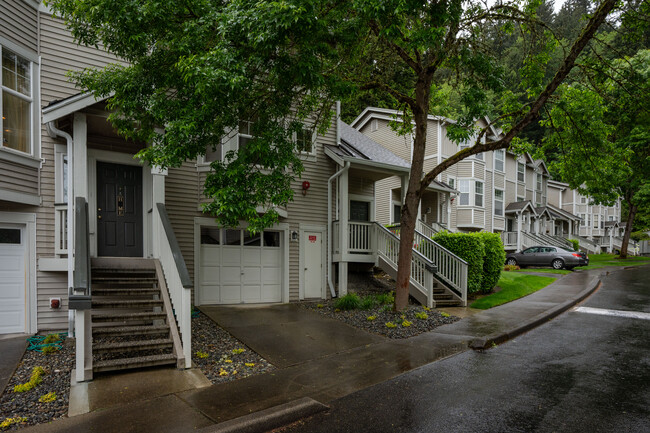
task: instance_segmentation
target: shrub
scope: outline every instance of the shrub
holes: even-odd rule
[[[398,326],[395,323],[391,322],[386,322],[385,325],[386,327],[391,328],[395,328]]]
[[[645,240],[650,240],[650,236],[647,232],[643,230],[638,230],[640,231],[635,231],[630,233],[630,239],[635,240],[633,241],[639,242]]]
[[[53,402],[55,401],[57,397],[55,392],[51,392],[43,395],[39,398],[39,402],[44,403],[48,403]]]
[[[513,271],[518,270],[521,268],[517,265],[505,265],[503,270],[506,271]]]
[[[45,373],[45,371],[42,367],[38,366],[33,369],[31,377],[29,382],[22,384],[15,385],[14,390],[17,393],[30,391],[32,389],[42,382],[42,377]]]
[[[575,239],[569,239],[569,241],[573,246],[573,250],[575,251],[579,251],[579,240]]]
[[[364,310],[368,310],[373,308],[379,304],[379,303],[374,295],[369,295],[361,299],[360,305],[360,309]]]
[[[376,295],[375,294],[375,298],[380,305],[393,305],[395,300],[394,295],[392,291],[388,293],[383,293]]]
[[[60,341],[61,339],[59,335],[60,334],[50,334],[48,335],[47,335],[42,344],[47,344],[56,343]]]
[[[475,293],[481,291],[482,287],[483,273],[483,260],[485,253],[482,238],[468,233],[457,233],[441,232],[434,235],[432,239],[464,260],[468,263],[468,293]],[[503,262],[498,265],[501,266]]]
[[[424,312],[416,312],[415,315],[416,318],[419,319],[424,320],[428,318],[428,314]]]
[[[49,355],[54,353],[60,350],[56,345],[49,345],[51,346],[46,346],[41,349],[41,352],[44,354]]]
[[[350,293],[342,297],[337,299],[335,303],[335,309],[342,310],[351,310],[360,308],[361,304],[361,300],[359,296],[355,293]]]
[[[489,293],[498,283],[506,256],[503,244],[500,235],[496,233],[480,232],[472,235],[480,238],[483,242],[484,250],[483,270],[482,293]]]

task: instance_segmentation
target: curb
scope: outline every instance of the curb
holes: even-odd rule
[[[308,397],[304,397],[299,399],[247,415],[201,429],[199,432],[204,433],[260,433],[284,426],[303,418],[329,409],[329,407],[315,400]]]
[[[469,344],[470,348],[476,350],[485,350],[514,338],[526,332],[539,326],[556,317],[582,301],[599,288],[601,284],[601,278],[604,274],[593,278],[588,287],[572,298],[524,322],[510,330],[499,334],[495,334],[472,340]]]

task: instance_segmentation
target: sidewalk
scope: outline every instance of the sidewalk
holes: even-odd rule
[[[292,340],[296,330],[311,326],[304,319],[305,312],[294,306],[282,307],[275,316],[272,309],[266,311],[268,322],[260,321],[258,316],[248,321],[244,310],[234,310],[229,320],[236,336],[252,348],[263,346],[265,351],[272,352],[281,365],[273,372],[221,384],[169,394],[161,397],[97,411],[22,430],[29,433],[79,431],[108,432],[182,432],[205,428],[206,431],[265,431],[309,414],[309,409],[318,410],[331,401],[394,377],[421,366],[474,348],[483,349],[508,340],[547,321],[579,302],[599,287],[600,276],[606,269],[570,273],[547,287],[526,297],[480,313],[409,339],[393,340],[366,335],[367,339],[360,344],[354,340],[339,348],[333,343],[325,353],[311,354],[301,345],[308,344],[309,337],[302,343],[284,346],[283,342]],[[354,339],[357,332],[341,333],[337,326],[331,325],[336,340]],[[327,327],[317,327],[318,332],[306,331],[302,335],[316,335],[314,341],[327,339]],[[305,396],[314,403],[305,410]],[[287,347],[287,356],[282,356],[282,347]],[[249,417],[223,423],[244,416]],[[267,328],[266,334],[258,331]]]

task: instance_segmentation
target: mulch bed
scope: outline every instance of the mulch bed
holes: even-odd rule
[[[45,354],[35,351],[27,351],[10,381],[0,397],[0,424],[8,418],[21,418],[20,422],[12,424],[6,427],[0,427],[0,431],[17,430],[21,427],[50,422],[59,418],[67,416],[70,385],[70,375],[75,362],[74,352],[74,339],[65,339],[62,345],[62,349],[51,354]],[[42,367],[46,372],[42,377],[42,382],[29,391],[21,392],[14,392],[14,386],[29,382],[34,368],[38,366]],[[56,395],[53,402],[39,402],[39,398],[53,391]]]
[[[192,317],[192,361],[206,376],[214,384],[226,382],[274,370],[275,367],[220,327],[203,313],[199,313],[196,317]]]

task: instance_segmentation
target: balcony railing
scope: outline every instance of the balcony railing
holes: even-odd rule
[[[54,204],[55,214],[55,255],[60,257],[60,256],[68,254],[67,220],[68,208],[67,204]]]
[[[501,237],[502,237],[502,241],[505,247],[510,247],[515,246],[516,248],[517,242],[517,232],[502,232]]]

